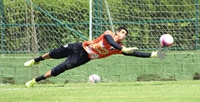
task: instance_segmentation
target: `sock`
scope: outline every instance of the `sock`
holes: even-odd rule
[[[43,75],[41,76],[40,76],[36,78],[36,82],[47,79],[44,77],[44,75]]]
[[[36,63],[37,62],[44,60],[42,57],[42,56],[39,57],[34,59]]]

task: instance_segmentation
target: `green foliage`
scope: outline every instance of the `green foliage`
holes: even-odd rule
[[[200,80],[200,75],[197,71],[193,76],[193,80]]]
[[[14,79],[14,77],[2,77],[2,83],[5,84],[15,84]]]
[[[47,79],[42,81],[41,81],[36,84],[55,84],[55,83]]]
[[[161,77],[157,75],[153,74],[144,74],[142,75],[141,75],[137,77],[137,81],[156,81],[160,80]]]
[[[175,81],[177,80],[173,77],[172,76],[168,78],[165,78],[155,74],[144,74],[142,75],[141,75],[137,77],[137,81]]]

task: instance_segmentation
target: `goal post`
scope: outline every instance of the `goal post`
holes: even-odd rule
[[[60,46],[65,44],[84,41],[90,39],[94,39],[107,30],[115,31],[118,27],[123,26],[129,30],[129,34],[123,44],[128,47],[135,46],[139,48],[139,51],[149,51],[157,50],[159,46],[159,37],[163,34],[170,33],[174,38],[174,43],[171,47],[163,48],[168,51],[168,57],[163,61],[156,59],[141,59],[129,57],[125,59],[125,56],[113,56],[105,59],[95,60],[90,62],[85,65],[65,72],[57,77],[50,79],[51,82],[62,82],[67,79],[71,82],[85,82],[90,74],[97,74],[103,77],[107,81],[136,81],[139,76],[144,75],[157,75],[161,77],[172,77],[181,80],[190,80],[195,72],[199,73],[198,67],[200,58],[199,49],[199,12],[200,0],[117,0],[51,0],[51,3],[47,0],[1,0],[0,3],[0,41],[0,55],[0,83],[5,78],[13,78],[16,83],[23,83],[36,76],[36,69],[38,69],[38,75],[43,74],[66,59],[56,60],[48,60],[41,62],[39,66],[34,66],[28,69],[23,66],[24,62]]]

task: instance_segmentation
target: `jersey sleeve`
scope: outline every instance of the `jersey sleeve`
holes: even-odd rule
[[[114,41],[114,39],[110,36],[112,35],[105,35],[105,38],[110,45],[116,49],[121,50],[122,48],[119,44]]]
[[[144,52],[134,51],[134,52],[130,54],[122,53],[123,55],[130,56],[140,57],[145,58],[150,58],[151,54],[152,53]]]

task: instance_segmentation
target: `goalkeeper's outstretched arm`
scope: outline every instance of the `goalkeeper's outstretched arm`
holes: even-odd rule
[[[160,47],[158,51],[154,51],[150,53],[146,52],[144,52],[134,51],[134,52],[129,54],[125,53],[121,53],[124,55],[127,56],[132,56],[146,58],[158,58],[162,60],[168,55],[163,52],[161,52],[161,48]]]
[[[134,51],[133,53],[127,54],[128,53],[123,53],[123,55],[128,56],[142,57],[145,58],[151,58],[151,53],[144,52]]]

